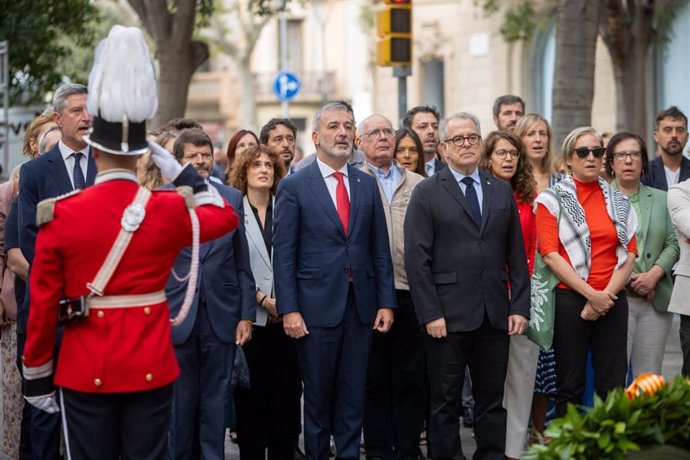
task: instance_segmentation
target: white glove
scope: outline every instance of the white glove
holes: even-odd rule
[[[150,147],[152,155],[152,159],[160,170],[163,177],[171,182],[176,178],[183,168],[170,152],[169,152],[161,146],[156,143],[149,140],[148,143]]]
[[[56,401],[55,393],[53,392],[52,394],[32,397],[25,396],[25,398],[30,404],[38,409],[46,412],[52,414],[59,412],[59,408]]]

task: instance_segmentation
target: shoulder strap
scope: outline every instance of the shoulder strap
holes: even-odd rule
[[[102,296],[105,288],[130,243],[135,232],[139,227],[145,216],[145,207],[151,195],[151,191],[143,187],[140,187],[133,201],[125,210],[122,217],[120,231],[106,259],[92,282],[86,284],[93,295]]]

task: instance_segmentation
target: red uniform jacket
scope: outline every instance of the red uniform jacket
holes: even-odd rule
[[[94,279],[118,234],[123,211],[132,202],[139,187],[132,173],[131,179],[118,179],[106,181],[55,203],[53,219],[40,228],[30,279],[31,302],[26,344],[23,357],[24,367],[33,372],[52,372],[58,302],[62,297],[75,298],[89,293],[86,285]],[[54,380],[56,385],[82,392],[101,393],[142,391],[162,387],[177,379],[179,371],[171,341],[170,318],[167,302],[151,306],[104,310],[92,309],[89,316],[66,325],[59,354],[58,365]],[[104,295],[145,294],[163,290],[176,257],[181,249],[192,244],[192,232],[189,214],[183,197],[174,191],[154,191],[146,207],[146,215],[105,289]],[[233,209],[224,201],[224,207],[205,205],[196,208],[200,223],[202,242],[218,238],[238,226],[238,219]]]

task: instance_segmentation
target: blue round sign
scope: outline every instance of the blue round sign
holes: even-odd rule
[[[280,101],[290,101],[297,95],[301,88],[301,83],[295,74],[287,71],[281,71],[275,77],[273,85],[273,90]]]

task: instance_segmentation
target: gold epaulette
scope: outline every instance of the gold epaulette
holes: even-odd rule
[[[185,199],[185,203],[188,209],[192,209],[195,208],[195,202],[193,189],[189,186],[180,186],[176,187],[176,191]]]
[[[73,191],[56,197],[43,200],[38,203],[36,213],[36,225],[40,227],[40,226],[53,220],[54,214],[55,203],[60,200],[73,196],[81,192],[82,190],[78,189]]]

